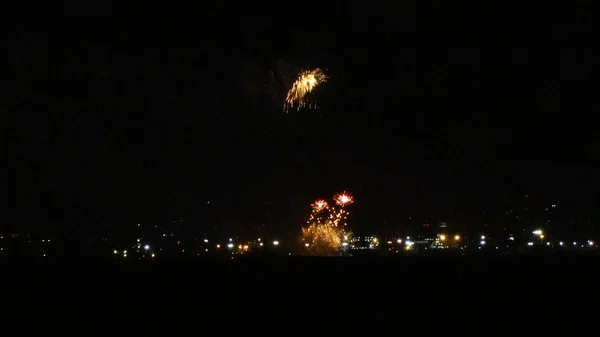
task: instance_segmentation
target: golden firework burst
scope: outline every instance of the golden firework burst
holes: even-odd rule
[[[314,102],[310,103],[309,94],[320,84],[326,82],[328,78],[322,70],[318,68],[301,72],[291,88],[288,92],[284,106],[284,110],[287,112],[290,108],[294,108],[298,110],[303,107],[315,107]]]

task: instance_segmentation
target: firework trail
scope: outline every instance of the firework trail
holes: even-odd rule
[[[315,104],[310,99],[310,93],[320,84],[326,82],[328,78],[322,70],[318,68],[315,69],[301,72],[291,88],[288,92],[284,105],[284,111],[288,112],[290,108],[294,108],[298,110],[303,107],[316,108]]]

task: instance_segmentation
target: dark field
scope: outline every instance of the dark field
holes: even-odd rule
[[[34,335],[57,330],[72,333],[117,333],[127,330],[136,334],[179,335],[224,335],[231,332],[237,335],[295,335],[354,334],[368,336],[389,332],[396,336],[417,332],[424,336],[448,334],[508,335],[589,335],[598,309],[597,294],[600,258],[593,256],[537,256],[512,258],[323,258],[284,258],[233,260],[160,261],[108,261],[94,260],[83,262],[5,260],[1,262],[3,320],[22,333]]]

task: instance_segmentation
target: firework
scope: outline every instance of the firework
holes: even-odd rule
[[[317,200],[311,205],[314,211],[316,212],[320,212],[328,208],[328,203],[324,200],[320,199],[318,200]]]
[[[321,225],[312,224],[302,229],[303,240],[310,253],[317,255],[337,255],[342,246],[343,240],[352,234],[341,229],[327,224]]]
[[[341,249],[344,242],[352,236],[352,233],[346,229],[346,220],[349,212],[343,207],[352,203],[352,198],[348,193],[344,192],[333,197],[336,203],[340,204],[337,199],[344,200],[339,208],[329,206],[326,201],[320,199],[311,204],[312,210],[308,220],[306,226],[302,228],[302,240],[309,253],[316,255],[337,255]]]
[[[317,69],[305,71],[301,72],[291,88],[288,92],[284,106],[284,110],[287,112],[290,108],[295,108],[297,110],[303,107],[315,107],[315,105],[310,103],[309,94],[320,84],[326,82],[328,78],[321,69],[317,68]]]
[[[334,199],[337,205],[341,206],[339,207],[344,207],[352,204],[353,202],[353,197],[348,193],[344,191],[344,192],[337,194],[334,197]]]

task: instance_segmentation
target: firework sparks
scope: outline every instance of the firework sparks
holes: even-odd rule
[[[327,208],[328,208],[328,203],[324,200],[321,199],[317,200],[311,205],[313,209],[315,212],[319,212]]]
[[[334,197],[336,204],[342,207],[349,205],[351,205],[353,202],[353,197],[348,193],[344,191],[344,192],[337,194]]]
[[[302,241],[310,253],[317,255],[338,255],[345,240],[352,236],[351,232],[345,229],[346,225],[346,220],[349,213],[342,207],[337,208],[329,206],[325,200],[320,199],[311,204],[312,210],[306,226],[302,228]],[[341,204],[337,199],[343,200],[342,206],[348,205],[352,203],[352,198],[349,193],[344,192],[335,196],[336,203]]]
[[[336,255],[342,246],[343,241],[350,233],[336,227],[327,224],[321,225],[312,224],[302,229],[303,240],[310,252],[316,255]]]
[[[290,108],[296,108],[297,110],[303,107],[314,107],[314,105],[310,104],[309,95],[319,84],[326,82],[328,78],[321,69],[317,68],[317,69],[301,72],[291,88],[288,92],[284,106],[284,110],[287,112]]]

